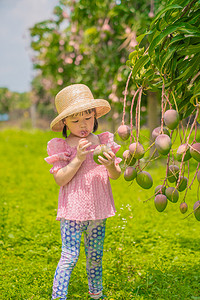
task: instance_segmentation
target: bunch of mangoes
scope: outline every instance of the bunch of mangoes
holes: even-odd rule
[[[165,179],[163,185],[160,185],[155,188],[154,199],[155,208],[160,212],[164,211],[169,201],[173,203],[177,203],[179,199],[179,194],[187,189],[188,189],[188,178],[184,176],[183,165],[187,160],[193,159],[199,163],[200,161],[200,144],[194,140],[190,145],[188,141],[181,144],[178,148],[173,160],[173,164],[167,166],[166,178]],[[124,169],[124,179],[127,181],[131,181],[135,180],[138,185],[144,189],[150,189],[153,185],[153,179],[149,172],[145,171],[144,168],[140,168],[140,160],[145,156],[145,149],[138,139],[130,143],[129,147],[123,152]],[[163,115],[163,125],[155,128],[152,132],[152,139],[158,154],[162,157],[169,156],[172,149],[172,134],[175,129],[179,127],[179,113],[173,109],[168,109]],[[123,124],[118,127],[118,134],[122,141],[126,141],[130,139],[131,130],[128,125]],[[199,199],[194,204],[193,211],[195,218],[200,222],[200,203]],[[188,206],[184,200],[179,206],[180,212],[184,214],[188,211]],[[200,185],[200,170],[196,175]],[[180,163],[180,167],[179,169],[178,163]],[[172,186],[173,183],[176,186]]]

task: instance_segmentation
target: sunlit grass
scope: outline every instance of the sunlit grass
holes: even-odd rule
[[[120,179],[111,182],[117,210],[116,216],[108,219],[103,261],[104,269],[103,275],[104,285],[104,291],[108,298],[116,300],[141,299],[200,299],[200,276],[199,272],[200,262],[200,232],[199,228],[200,224],[192,215],[187,218],[179,212],[179,206],[182,196],[177,204],[169,203],[165,211],[160,213],[155,210],[153,198],[143,204],[143,201],[151,197],[155,187],[165,175],[165,160],[154,162],[149,170],[154,180],[154,186],[149,190],[142,190],[135,182],[131,183],[125,182],[122,175]],[[29,131],[5,130],[0,133],[0,140],[1,170],[0,174],[1,184],[0,194],[1,204],[1,237],[0,244],[1,248],[2,282],[0,289],[0,299],[26,300],[35,299],[50,299],[53,276],[60,254],[61,243],[59,228],[59,222],[55,221],[59,186],[58,188],[49,172],[50,167],[43,159],[47,156],[46,149],[47,141],[58,135],[54,133],[38,131]],[[84,248],[82,243],[80,258],[73,273],[69,289],[69,299],[89,299],[85,266]],[[197,181],[188,193],[187,201],[190,212],[196,199]],[[197,165],[193,162],[192,173]]]

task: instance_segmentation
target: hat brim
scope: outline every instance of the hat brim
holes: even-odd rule
[[[68,108],[64,110],[51,122],[50,127],[53,131],[58,132],[62,131],[63,129],[63,122],[62,120],[67,117],[76,113],[77,113],[88,110],[89,109],[95,108],[96,110],[96,118],[98,118],[108,113],[111,109],[110,105],[108,101],[103,99],[95,99],[88,103],[82,102],[79,103],[78,108],[76,104],[76,106],[71,106]]]

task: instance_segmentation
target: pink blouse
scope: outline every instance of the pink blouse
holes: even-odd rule
[[[115,215],[116,210],[115,207],[107,170],[105,166],[96,164],[93,159],[93,154],[89,153],[76,174],[74,176],[65,186],[60,187],[58,203],[57,220],[61,220],[63,218],[69,220],[77,220],[81,221],[101,219],[107,218]],[[49,156],[45,158],[46,162],[54,165],[49,172],[53,174],[68,164],[76,155],[76,147],[70,147],[64,139],[60,138],[54,138],[48,142],[47,151]],[[114,142],[114,135],[109,132],[105,132],[98,135],[101,144],[107,144],[115,154],[119,150],[120,146]],[[121,159],[116,157],[116,162],[118,165],[121,161]],[[88,149],[94,148],[98,145],[91,145]]]

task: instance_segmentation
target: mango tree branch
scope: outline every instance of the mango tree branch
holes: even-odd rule
[[[179,177],[177,182],[176,187],[177,188],[180,182],[181,175],[182,173],[182,169],[184,161],[185,156],[186,154],[187,148],[189,144],[189,140],[192,133],[193,129],[196,124],[199,113],[199,106],[197,106],[196,116],[195,117],[190,130],[189,134],[187,138],[185,150],[182,156],[182,158],[180,166]],[[191,145],[190,147],[192,147]]]
[[[122,125],[124,125],[125,115],[126,101],[127,94],[129,82],[132,74],[132,71],[131,71],[128,77],[126,84],[124,96],[124,101],[123,110]]]

